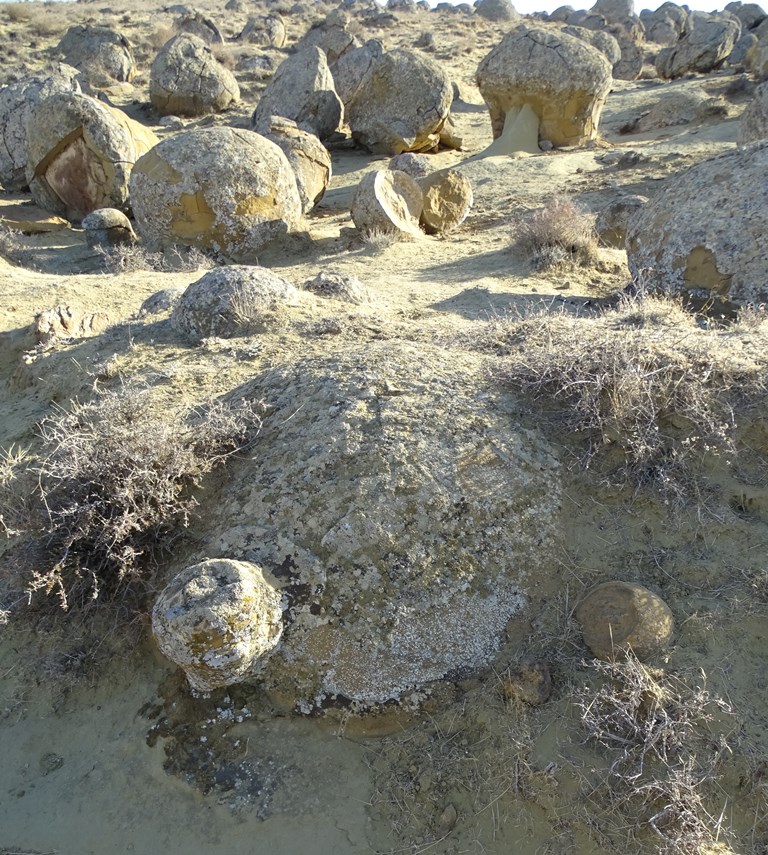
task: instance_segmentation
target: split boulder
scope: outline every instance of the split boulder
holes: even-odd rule
[[[684,35],[676,44],[660,51],[656,60],[655,67],[659,76],[668,79],[674,79],[692,72],[710,72],[720,67],[732,52],[741,32],[740,22],[732,15],[707,14],[699,12],[691,12],[688,18]]]
[[[423,194],[417,182],[406,173],[390,170],[374,170],[366,175],[359,184],[353,197],[351,208],[352,219],[356,227],[366,235],[376,232],[414,236],[420,234],[419,223],[423,207]]]

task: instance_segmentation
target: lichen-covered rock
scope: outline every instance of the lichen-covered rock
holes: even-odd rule
[[[758,141],[768,139],[768,83],[762,83],[755,91],[754,97],[742,114],[738,135],[738,143],[742,146]]]
[[[101,208],[125,208],[127,204],[129,179],[134,162],[156,143],[157,139],[151,131],[128,117],[122,112],[86,95],[62,92],[38,103],[27,124],[27,181],[35,202],[45,209],[66,215],[70,220],[78,220],[94,210]]]
[[[585,643],[596,658],[608,660],[625,655],[630,649],[638,659],[643,660],[662,650],[671,640],[674,628],[674,620],[670,609],[660,597],[641,585],[629,582],[613,581],[599,585],[590,591],[576,608],[576,619],[581,625]]]
[[[316,135],[321,139],[326,139],[338,129],[343,119],[343,105],[335,90],[333,78],[329,69],[326,57],[322,50],[313,46],[284,60],[262,94],[252,117],[252,127],[261,133],[267,128],[272,117],[279,116],[295,121],[300,128]]]
[[[720,67],[731,53],[741,33],[740,21],[732,16],[691,12],[687,20],[685,33],[675,45],[661,50],[657,56],[655,67],[658,75],[670,80],[691,72],[710,72]]]
[[[270,15],[263,17],[250,17],[242,31],[237,37],[237,41],[258,45],[269,46],[280,48],[284,46],[286,41],[286,30],[284,21],[280,15]]]
[[[415,180],[403,172],[388,170],[374,170],[366,175],[358,185],[351,203],[351,216],[356,227],[365,234],[381,232],[395,234],[420,235],[419,222],[423,206],[423,194]]]
[[[574,37],[580,39],[600,51],[606,58],[612,67],[621,60],[622,53],[621,48],[618,42],[610,33],[600,30],[592,30],[582,27],[568,25],[562,28],[562,32]]]
[[[135,243],[137,239],[129,219],[123,212],[113,208],[103,208],[90,212],[82,221],[81,226],[86,234],[86,241],[90,247],[108,248]]]
[[[240,98],[239,86],[233,74],[218,61],[207,44],[193,34],[181,33],[169,40],[159,52],[152,64],[150,74],[150,98],[155,109],[162,115],[176,115],[197,116],[224,110]]]
[[[77,70],[69,66],[58,66],[57,68],[23,77],[18,81],[0,89],[0,183],[7,191],[18,191],[27,187],[26,167],[27,161],[27,141],[26,126],[38,103],[59,92],[69,92],[80,93],[81,88],[76,79]]]
[[[765,236],[768,231],[768,178],[768,141],[731,151],[700,163],[666,181],[645,206],[629,220],[627,235],[628,262],[631,272],[649,287],[664,293],[680,294],[718,306],[728,304],[740,306],[768,301],[768,254],[764,253]]]
[[[538,137],[550,141],[555,145],[579,145],[596,137],[601,112],[612,81],[610,65],[604,55],[580,39],[544,28],[521,25],[511,31],[480,63],[477,73],[478,87],[489,109],[494,139],[500,137],[509,114],[514,115],[527,105],[539,119]]]
[[[480,0],[475,5],[475,14],[490,21],[497,22],[509,22],[517,20],[520,16],[510,0]]]
[[[189,285],[175,305],[171,318],[171,324],[177,332],[195,341],[208,337],[228,338],[239,335],[265,331],[276,307],[298,303],[301,293],[288,281],[264,268],[248,265],[233,265],[216,268],[208,272],[200,279]]]
[[[675,3],[668,0],[654,11],[644,9],[639,15],[645,29],[647,41],[668,46],[674,45],[684,31],[689,11]]]
[[[186,569],[173,578],[159,596],[152,611],[153,634],[162,653],[183,669],[192,688],[199,692],[208,692],[216,688],[231,685],[256,676],[278,644],[283,631],[281,593],[256,564],[228,559],[209,559]]]
[[[340,272],[330,271],[321,271],[312,279],[305,282],[304,289],[309,291],[318,296],[326,298],[332,298],[359,305],[368,301],[368,291],[356,276]]]
[[[359,90],[366,85],[375,65],[383,54],[384,50],[382,43],[377,40],[371,39],[364,44],[343,54],[334,65],[332,73],[338,95],[343,103],[346,112]]]
[[[300,129],[295,122],[279,117],[271,117],[269,124],[265,127],[264,136],[277,144],[284,153],[294,172],[304,214],[308,213],[322,198],[330,182],[332,171],[331,155],[315,135]]]
[[[35,335],[38,342],[44,346],[63,339],[80,338],[86,338],[98,335],[109,326],[109,316],[103,312],[89,312],[79,307],[70,305],[61,305],[36,313],[34,321]]]
[[[442,129],[448,117],[453,97],[453,87],[447,72],[434,61],[416,52],[402,49],[384,53],[374,62],[369,75],[360,87],[349,105],[347,118],[353,137],[372,152],[393,155],[408,151],[424,151],[434,149],[439,142]]]
[[[628,222],[632,216],[640,210],[647,201],[647,197],[635,194],[627,194],[615,199],[599,211],[595,225],[595,229],[602,243],[615,248],[621,248],[625,246]]]
[[[70,28],[58,44],[57,50],[68,64],[80,70],[98,86],[105,78],[123,82],[133,80],[137,70],[136,63],[130,43],[124,35],[108,27],[89,25],[75,25]]]
[[[254,261],[259,251],[270,241],[296,229],[301,219],[301,204],[293,171],[279,146],[252,131],[220,127],[190,130],[164,140],[136,163],[130,180],[131,202],[139,233],[150,245],[169,246],[181,244],[215,252],[227,259],[239,262]]]
[[[343,55],[359,46],[360,42],[348,29],[350,18],[343,10],[337,9],[332,12],[322,21],[314,25],[310,29],[298,42],[296,46],[297,52],[309,47],[318,47],[325,53],[328,63],[332,67]]]
[[[536,586],[544,574],[556,574],[561,493],[560,470],[555,451],[538,431],[520,426],[515,401],[486,378],[483,359],[426,344],[371,342],[327,356],[314,355],[263,373],[241,390],[242,396],[268,399],[274,410],[263,426],[260,443],[268,451],[241,463],[228,486],[227,499],[209,515],[217,549],[241,550],[266,569],[281,568],[291,602],[282,643],[261,674],[265,689],[293,699],[299,709],[307,711],[338,695],[363,705],[398,699],[448,674],[485,667],[499,649],[507,622],[525,608],[527,590]]]
[[[218,27],[213,20],[198,12],[189,11],[177,19],[174,23],[174,30],[178,33],[183,33],[195,36],[209,45],[220,45],[224,43],[224,39]]]
[[[395,170],[403,172],[412,177],[417,179],[428,175],[433,171],[429,156],[410,152],[406,152],[395,156],[390,159],[388,166],[389,170]]]
[[[426,232],[430,234],[444,234],[454,230],[467,218],[473,203],[473,193],[470,180],[456,170],[449,169],[437,171],[417,180],[423,195],[423,205],[420,221]]]

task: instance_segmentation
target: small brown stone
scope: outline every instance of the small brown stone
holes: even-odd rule
[[[503,690],[507,700],[518,700],[530,705],[537,706],[546,702],[550,697],[552,690],[552,682],[550,670],[547,662],[525,662],[506,679],[503,684]]]

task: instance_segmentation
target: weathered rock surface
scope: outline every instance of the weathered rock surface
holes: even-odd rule
[[[186,569],[172,579],[157,599],[152,614],[153,634],[163,654],[182,667],[192,688],[200,692],[206,692],[254,677],[278,644],[283,631],[281,593],[265,576],[261,568],[253,563],[226,559],[209,559]]]
[[[417,179],[425,176],[429,174],[433,171],[429,156],[410,152],[406,152],[395,156],[390,159],[388,166],[389,169],[404,172],[413,178]]]
[[[414,179],[402,172],[389,170],[374,170],[365,176],[356,189],[351,206],[351,213],[354,224],[361,232],[369,234],[378,232],[420,235],[419,222],[423,206],[423,193]]]
[[[738,143],[743,146],[753,142],[768,139],[768,83],[764,83],[757,87],[754,97],[742,114],[738,135]]]
[[[337,92],[344,105],[346,112],[358,92],[367,82],[376,63],[384,53],[383,45],[380,41],[372,39],[364,44],[345,53],[334,65],[332,73]]]
[[[109,316],[103,312],[89,312],[73,305],[60,305],[38,313],[34,320],[35,333],[37,341],[45,346],[57,341],[75,338],[85,338],[97,335],[104,331],[109,324]]]
[[[740,22],[732,16],[710,15],[698,12],[691,12],[688,18],[684,35],[675,45],[661,50],[657,56],[655,67],[660,76],[671,80],[691,72],[710,72],[720,67],[731,53],[741,33]]]
[[[310,47],[300,53],[294,54],[283,61],[266,87],[253,114],[252,125],[255,130],[262,132],[267,129],[273,116],[281,116],[295,122],[300,128],[316,135],[321,139],[326,139],[338,129],[343,119],[343,105],[335,89],[325,54],[317,47]]]
[[[661,92],[650,110],[646,110],[621,128],[622,133],[645,132],[672,126],[696,124],[713,118],[722,120],[728,112],[726,103],[719,99],[709,97],[703,89],[688,87],[683,89]]]
[[[329,66],[333,68],[336,62],[344,55],[360,45],[359,41],[348,29],[350,21],[350,16],[342,10],[336,9],[322,21],[314,25],[310,29],[298,42],[296,46],[297,52],[309,47],[318,47],[325,53]]]
[[[554,145],[579,145],[596,137],[601,111],[611,83],[611,67],[604,55],[581,40],[552,30],[521,25],[511,31],[485,58],[478,67],[477,81],[481,94],[488,106],[495,139],[501,136],[507,116],[516,116],[524,106],[530,107],[539,120],[538,138],[550,140]]]
[[[76,79],[77,70],[69,66],[58,66],[57,68],[24,77],[17,82],[0,89],[0,183],[6,190],[15,191],[23,189],[27,186],[26,168],[27,160],[27,141],[26,126],[38,103],[59,92],[69,92],[80,93],[81,89]]]
[[[484,381],[482,360],[471,355],[456,361],[449,351],[421,343],[371,342],[324,357],[313,356],[259,375],[242,393],[268,399],[275,409],[261,430],[260,447],[268,450],[240,468],[212,525],[220,527],[216,548],[242,549],[265,569],[280,568],[291,604],[281,647],[272,655],[262,676],[266,689],[278,691],[306,712],[337,695],[364,705],[399,699],[452,672],[482,668],[498,651],[507,621],[524,609],[526,589],[552,570],[559,537],[560,476],[555,451],[539,433],[519,426],[513,403]]]
[[[329,152],[314,134],[301,130],[295,123],[281,117],[271,117],[269,124],[265,127],[264,136],[278,145],[284,153],[294,172],[304,214],[308,213],[322,198],[330,182],[332,171],[332,160]]]
[[[181,244],[215,252],[227,259],[240,262],[254,261],[258,252],[270,241],[295,229],[301,220],[301,204],[293,171],[279,146],[252,131],[221,127],[187,131],[163,141],[136,163],[131,180],[131,201],[139,234],[151,244],[165,246]]]
[[[590,30],[586,28],[569,25],[567,25],[561,29],[566,34],[580,39],[600,51],[606,58],[612,67],[621,60],[622,52],[618,42],[610,33],[600,30]]]
[[[197,116],[224,110],[240,98],[239,86],[233,74],[219,62],[205,43],[195,35],[181,33],[167,42],[153,61],[150,74],[150,98],[153,105],[161,115],[176,115]]]
[[[123,34],[107,27],[90,25],[75,25],[70,28],[58,44],[57,50],[63,57],[66,63],[82,71],[88,79],[97,85],[103,82],[104,78],[124,82],[132,80],[138,70],[130,43]]]
[[[276,306],[298,303],[300,292],[288,281],[266,269],[256,266],[232,265],[213,269],[188,287],[176,303],[171,318],[171,324],[176,331],[195,341],[211,336],[225,338],[262,331],[268,326],[271,312]]]
[[[62,92],[38,103],[27,124],[27,180],[35,202],[48,210],[66,215],[70,220],[78,220],[97,208],[125,208],[127,204],[129,179],[134,162],[156,143],[157,139],[151,131],[128,117],[122,112],[86,95]]]
[[[374,62],[370,74],[360,87],[349,105],[347,118],[353,137],[372,152],[393,155],[408,151],[425,151],[435,148],[439,142],[441,131],[448,117],[453,97],[453,87],[447,72],[432,60],[416,52],[408,50],[395,50],[383,54]]]
[[[89,246],[107,248],[135,243],[137,239],[129,219],[123,212],[113,208],[102,208],[91,212],[82,221],[81,226],[86,233],[86,240]]]
[[[271,15],[262,17],[250,17],[242,31],[237,37],[237,41],[253,44],[280,48],[284,46],[286,41],[286,30],[284,21],[280,15]]]
[[[768,15],[764,9],[758,4],[754,3],[743,3],[738,0],[731,2],[725,6],[725,11],[729,12],[734,15],[740,20],[743,30],[749,30],[754,29],[767,19]]]
[[[627,248],[630,271],[650,287],[666,293],[681,294],[718,305],[726,304],[745,305],[768,301],[768,255],[763,251],[765,236],[768,231],[768,207],[765,203],[768,192],[768,141],[731,151],[700,163],[668,180],[642,209],[630,219],[627,235]]]
[[[612,247],[621,248],[625,246],[628,223],[631,217],[639,211],[648,200],[647,197],[635,194],[627,194],[615,199],[599,211],[595,225],[595,229],[602,243]]]
[[[218,27],[213,20],[198,12],[191,11],[178,18],[174,23],[174,30],[178,33],[183,33],[195,36],[209,45],[219,45],[224,43],[224,39]]]
[[[640,584],[621,581],[613,581],[599,585],[590,591],[576,608],[575,617],[581,625],[585,643],[596,658],[608,660],[623,656],[630,649],[638,659],[643,660],[663,649],[670,642],[674,628],[674,620],[669,608],[660,597]]]
[[[475,14],[490,21],[497,22],[509,22],[517,20],[520,16],[510,0],[480,0],[475,6]]]
[[[644,9],[639,15],[645,29],[647,41],[668,46],[674,45],[684,31],[689,12],[677,4],[668,0],[653,11]]]
[[[467,218],[473,203],[473,192],[470,180],[456,170],[447,169],[438,171],[417,180],[423,194],[423,205],[420,221],[426,232],[430,234],[443,234],[454,230]]]
[[[303,288],[318,296],[328,298],[332,298],[359,305],[368,301],[368,291],[357,277],[351,274],[331,271],[321,271],[313,279],[306,281]]]

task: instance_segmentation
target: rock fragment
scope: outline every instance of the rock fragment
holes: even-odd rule
[[[366,175],[359,184],[352,201],[351,212],[354,224],[361,232],[369,234],[377,232],[415,236],[420,234],[419,221],[423,206],[423,194],[416,181],[403,172],[388,170],[374,170]]]

